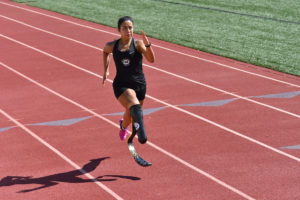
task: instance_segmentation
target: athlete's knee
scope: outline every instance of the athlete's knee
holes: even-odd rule
[[[131,105],[129,109],[130,113],[132,117],[135,122],[140,122],[138,121],[143,120],[143,115],[142,108],[140,104],[133,104],[135,105]]]

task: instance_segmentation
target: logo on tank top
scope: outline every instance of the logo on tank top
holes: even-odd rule
[[[121,61],[125,67],[129,66],[130,64],[130,60],[125,58],[126,59],[122,59]]]

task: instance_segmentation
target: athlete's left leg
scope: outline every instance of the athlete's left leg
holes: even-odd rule
[[[136,131],[138,135],[138,141],[142,144],[146,143],[147,142],[147,138],[144,125],[143,115],[142,106],[139,104],[135,104],[130,107],[130,112],[132,119],[133,126],[133,131]]]
[[[126,109],[123,116],[123,128],[127,128],[131,123],[131,118],[132,120],[130,112],[130,108],[126,108]],[[139,101],[140,105],[143,106],[144,100],[140,100],[142,101]]]
[[[126,89],[118,99],[119,102],[124,106],[125,110],[124,118],[123,123],[123,127],[120,128],[126,128],[131,122],[131,118],[132,118],[135,130],[137,131],[138,135],[139,142],[143,144],[147,141],[147,139],[144,127],[143,117],[143,113],[142,108],[140,102],[137,97],[135,91],[131,89]]]

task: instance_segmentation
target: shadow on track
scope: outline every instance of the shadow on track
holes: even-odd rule
[[[23,193],[30,192],[49,187],[59,184],[59,182],[72,183],[80,183],[97,182],[112,181],[116,181],[118,177],[119,178],[133,180],[133,181],[140,180],[140,178],[138,177],[129,176],[115,175],[108,175],[98,176],[97,178],[93,179],[85,179],[78,177],[84,174],[84,172],[87,173],[91,172],[96,169],[99,164],[104,160],[110,158],[108,157],[102,157],[104,158],[94,159],[90,160],[90,162],[84,165],[81,169],[75,170],[68,172],[60,173],[46,176],[37,178],[32,178],[32,176],[7,176],[3,178],[0,182],[0,187],[17,185],[18,184],[22,185],[37,184],[42,185],[40,186],[35,188],[23,190],[22,190],[17,193]]]

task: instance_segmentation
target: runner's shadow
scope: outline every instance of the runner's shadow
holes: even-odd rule
[[[22,185],[37,184],[42,185],[40,186],[35,188],[23,190],[22,190],[17,193],[23,193],[30,192],[49,187],[59,184],[59,182],[72,183],[80,183],[97,182],[112,181],[116,181],[118,177],[119,178],[133,180],[133,181],[140,180],[140,178],[138,177],[129,176],[115,175],[108,175],[98,176],[97,178],[93,179],[85,179],[78,177],[80,176],[87,173],[91,172],[96,169],[99,164],[104,160],[110,158],[108,157],[104,157],[102,158],[90,160],[90,162],[84,165],[81,169],[75,170],[68,172],[60,173],[42,177],[36,178],[32,178],[32,176],[7,176],[3,178],[0,182],[0,187],[7,186],[18,185],[18,184]]]

